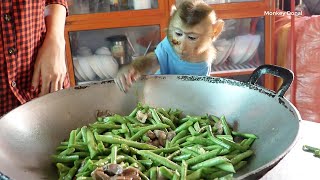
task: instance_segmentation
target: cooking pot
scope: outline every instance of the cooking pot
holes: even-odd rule
[[[155,107],[174,108],[179,108],[186,114],[194,115],[213,114],[219,116],[225,115],[229,123],[238,123],[238,131],[257,134],[259,138],[254,143],[252,147],[255,153],[246,167],[237,172],[235,177],[239,179],[256,179],[265,173],[290,151],[295,142],[299,128],[300,115],[296,108],[283,96],[289,87],[293,79],[292,71],[280,67],[269,65],[263,65],[256,69],[251,76],[248,82],[241,82],[229,79],[210,77],[179,75],[145,76],[138,82],[125,94],[120,91],[113,81],[109,81],[62,90],[33,100],[13,110],[0,119],[0,171],[9,177],[15,179],[57,179],[56,169],[50,160],[50,156],[55,150],[59,143],[68,137],[71,130],[95,121],[96,110],[106,110],[123,115],[130,113],[139,101]],[[274,92],[256,84],[257,80],[264,74],[271,74],[283,78],[283,83],[278,92]]]

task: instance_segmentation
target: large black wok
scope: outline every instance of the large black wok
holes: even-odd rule
[[[13,179],[57,179],[56,171],[50,160],[50,156],[54,151],[56,146],[69,135],[70,130],[87,124],[95,120],[96,110],[108,110],[121,114],[128,114],[136,105],[138,101],[157,107],[170,107],[182,109],[186,114],[201,115],[208,113],[220,116],[225,115],[231,124],[237,120],[239,124],[239,131],[257,134],[260,138],[252,145],[255,153],[248,166],[237,173],[236,177],[240,179],[251,177],[256,178],[277,163],[292,147],[298,134],[300,116],[295,107],[287,100],[283,96],[292,82],[293,76],[290,71],[279,67],[264,65],[257,69],[251,77],[248,83],[220,78],[189,76],[150,76],[144,78],[133,86],[127,94],[120,92],[113,81],[105,82],[88,86],[82,86],[63,90],[31,101],[15,109],[0,119],[0,171]],[[283,84],[277,94],[255,84],[257,79],[266,72],[284,78]]]

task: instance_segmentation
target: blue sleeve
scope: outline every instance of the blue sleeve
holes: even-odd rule
[[[166,51],[165,52],[164,41],[163,39],[157,46],[155,50],[155,53],[157,57],[160,67],[160,73],[163,74],[167,74],[168,68],[168,55]]]

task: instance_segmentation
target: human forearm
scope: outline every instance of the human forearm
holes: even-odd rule
[[[57,4],[51,4],[45,7],[45,16],[46,26],[47,30],[46,37],[50,37],[57,40],[63,40],[64,42],[64,32],[66,16],[66,9],[63,5]]]

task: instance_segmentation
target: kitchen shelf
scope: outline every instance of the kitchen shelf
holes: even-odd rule
[[[255,62],[246,62],[248,63],[239,64],[235,64],[225,63],[221,65],[217,65],[212,67],[210,75],[213,76],[225,77],[243,75],[248,75],[252,73],[260,64],[259,64]]]

